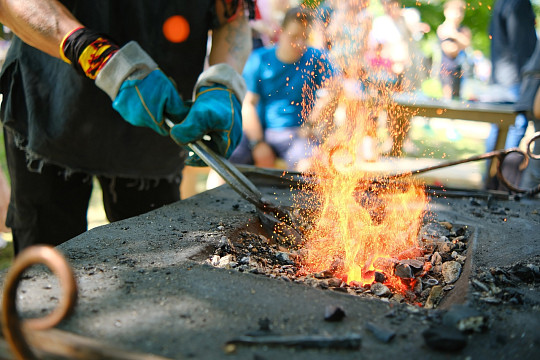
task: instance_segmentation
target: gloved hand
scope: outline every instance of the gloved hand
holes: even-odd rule
[[[61,56],[66,62],[74,64],[75,68],[84,75],[95,80],[96,85],[107,93],[113,101],[113,108],[118,111],[127,122],[135,126],[149,127],[161,135],[168,135],[168,128],[164,123],[164,113],[176,119],[184,119],[190,108],[184,104],[171,81],[167,78],[148,54],[135,42],[130,42],[121,48],[105,36],[83,27],[75,30],[65,36],[61,44],[60,51]]]
[[[217,153],[228,158],[241,140],[242,134],[241,109],[241,105],[234,92],[223,85],[219,84],[211,86],[203,86],[199,88],[194,102],[185,120],[173,127],[170,132],[172,139],[180,145],[185,146],[189,143],[202,139],[204,135],[209,135],[212,139],[208,142],[208,146]],[[207,166],[195,153],[186,160],[186,165],[197,166]]]
[[[141,80],[137,79],[130,80],[129,78],[123,82],[116,97],[113,102],[113,108],[120,113],[126,121],[135,126],[149,127],[158,133],[165,136],[169,134],[169,128],[164,122],[166,114],[172,118],[177,119],[184,119],[189,111],[189,107],[185,105],[174,86],[161,70],[156,69]]]
[[[208,135],[212,138],[207,144],[212,150],[228,159],[242,138],[241,105],[247,88],[244,80],[229,64],[221,63],[210,67],[199,76],[194,90],[195,100],[185,120],[179,119],[173,119],[176,124],[171,131],[171,138],[179,144],[185,146],[189,143],[202,139],[204,135]],[[186,164],[193,166],[205,166],[204,162],[194,153],[187,159]]]

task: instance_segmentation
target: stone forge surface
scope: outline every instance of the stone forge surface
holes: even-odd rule
[[[422,334],[426,329],[438,326],[445,310],[427,310],[411,306],[360,298],[251,274],[211,267],[202,263],[219,243],[221,236],[233,236],[240,229],[254,225],[256,217],[254,208],[225,185],[191,198],[134,218],[93,229],[58,247],[74,268],[80,289],[80,295],[74,316],[58,325],[61,329],[102,341],[120,348],[174,358],[221,359],[273,359],[283,357],[298,359],[337,359],[386,358],[405,355],[414,359],[445,359],[453,355],[463,358],[533,358],[540,349],[540,336],[537,331],[540,320],[540,293],[538,284],[518,284],[515,290],[522,293],[523,304],[514,305],[509,303],[490,304],[475,297],[478,291],[471,287],[451,301],[464,303],[488,317],[488,330],[466,335],[467,344],[461,351],[435,350],[428,346]],[[507,267],[519,262],[540,264],[540,201],[495,201],[498,211],[489,210],[484,200],[437,198],[432,200],[431,208],[436,220],[473,225],[477,234],[475,249],[467,256],[472,257],[471,277],[495,267]],[[363,337],[360,350],[303,349],[296,347],[254,345],[237,345],[231,355],[223,347],[231,339],[259,330],[262,322],[275,333],[286,335],[320,335],[339,336],[358,334]],[[29,271],[19,291],[20,308],[24,316],[39,316],[55,307],[60,296],[56,279],[42,268],[36,267]],[[288,190],[260,186],[265,195],[287,202],[291,199]],[[340,322],[324,321],[325,311],[329,306],[340,307],[346,314]],[[374,326],[396,334],[387,342],[374,335]],[[5,271],[0,276],[3,282]]]

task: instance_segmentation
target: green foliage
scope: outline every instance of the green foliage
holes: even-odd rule
[[[496,0],[466,0],[467,6],[463,24],[471,29],[472,35],[472,48],[482,51],[488,58],[490,54],[489,25],[491,18],[492,6]],[[422,21],[430,25],[431,29],[430,33],[426,34],[423,42],[431,43],[436,37],[436,29],[444,20],[443,7],[445,0],[401,0],[404,7],[412,7],[417,8],[420,12]],[[382,7],[378,0],[372,0],[370,4],[370,8],[373,14],[378,15],[382,13]],[[324,0],[305,0],[303,3],[312,8],[324,3]],[[533,0],[533,7],[538,15],[539,6]]]
[[[1,249],[0,250],[0,270],[2,270],[8,268],[11,264],[13,260],[14,255],[14,251],[12,242],[10,241],[5,248]]]
[[[463,25],[469,27],[473,35],[471,45],[473,49],[481,50],[488,57],[490,53],[489,26],[491,18],[491,11],[494,0],[468,0]],[[443,5],[445,1],[439,0],[402,0],[404,7],[416,7],[420,12],[422,21],[430,25],[431,30],[426,39],[432,38],[436,36],[436,29],[444,20]]]
[[[5,152],[3,129],[2,125],[0,123],[0,167],[3,172],[5,175],[9,184],[10,180],[8,174],[7,162]]]
[[[429,97],[438,99],[442,97],[443,96],[442,91],[442,86],[439,79],[436,77],[432,77],[430,78],[425,80],[421,85],[422,93]]]
[[[309,8],[315,8],[324,2],[324,0],[305,0],[301,3],[304,5]]]

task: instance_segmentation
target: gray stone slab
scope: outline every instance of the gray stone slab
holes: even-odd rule
[[[229,187],[224,186],[140,216],[93,229],[58,247],[74,268],[80,289],[80,295],[74,316],[60,324],[59,328],[106,342],[117,347],[175,358],[218,359],[343,359],[405,357],[409,359],[488,358],[533,358],[540,349],[540,336],[537,331],[540,319],[538,285],[530,285],[529,302],[521,306],[489,305],[471,300],[468,293],[456,297],[460,302],[465,300],[489,316],[490,328],[485,332],[468,335],[468,345],[457,354],[431,350],[425,344],[421,333],[439,320],[438,310],[429,311],[412,306],[362,298],[251,274],[211,267],[203,263],[223,235],[230,236],[253,223],[256,216],[253,206],[242,200]],[[468,198],[440,198],[432,200],[431,209],[436,219],[474,226],[477,238],[472,269],[472,274],[496,266],[509,266],[519,260],[538,264],[540,251],[540,208],[538,200],[496,202],[506,213],[491,214],[481,199],[480,205],[472,205]],[[319,350],[257,345],[253,346],[237,345],[234,354],[227,354],[223,349],[228,340],[258,330],[260,319],[270,320],[271,331],[286,335],[336,335],[359,334],[363,337],[361,350]],[[41,268],[34,268],[28,272],[19,292],[19,304],[24,316],[39,316],[55,307],[60,296],[55,278]],[[368,322],[397,333],[390,343],[382,343],[365,328]],[[325,308],[330,305],[342,307],[347,315],[341,322],[324,322]],[[264,194],[288,201],[287,190],[263,187]],[[0,276],[3,282],[5,271]]]

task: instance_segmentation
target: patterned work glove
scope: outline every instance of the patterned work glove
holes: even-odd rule
[[[61,43],[60,53],[63,60],[74,65],[77,70],[95,81],[96,85],[107,93],[113,101],[113,108],[129,123],[135,126],[147,127],[164,136],[169,134],[168,128],[164,122],[166,114],[176,119],[184,119],[189,110],[171,82],[147,53],[135,42],[131,42],[120,48],[113,42],[102,35],[83,27],[75,30],[67,35]]]

